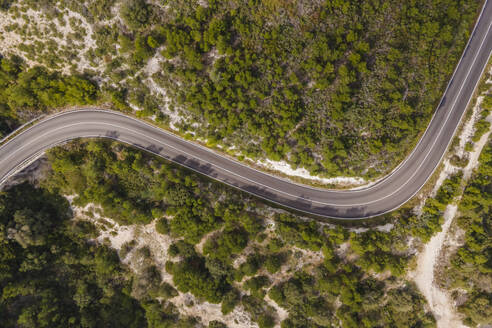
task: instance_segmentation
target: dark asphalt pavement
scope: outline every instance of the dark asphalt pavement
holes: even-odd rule
[[[323,217],[347,219],[358,219],[379,215],[398,208],[415,195],[426,182],[439,164],[460,122],[490,56],[492,48],[492,38],[490,31],[492,20],[492,5],[489,0],[485,5],[464,54],[426,131],[413,151],[392,173],[368,188],[357,190],[329,190],[297,184],[256,170],[188,141],[138,120],[119,113],[100,110],[80,110],[58,114],[41,120],[0,147],[0,184],[26,164],[30,160],[52,146],[80,137],[107,137],[142,148],[220,181],[284,206]]]

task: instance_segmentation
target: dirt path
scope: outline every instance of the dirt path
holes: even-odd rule
[[[441,290],[434,282],[434,272],[438,257],[453,219],[457,211],[457,205],[448,205],[444,214],[445,221],[442,227],[442,231],[433,236],[418,257],[417,267],[413,274],[417,286],[427,300],[432,311],[437,321],[437,326],[444,328],[467,327],[462,324],[461,320],[457,314],[451,298],[446,291]]]
[[[417,286],[427,300],[432,311],[437,321],[437,326],[441,328],[457,328],[466,327],[462,322],[451,297],[448,292],[439,288],[434,280],[434,274],[439,256],[441,255],[441,251],[447,239],[452,238],[448,234],[449,229],[453,220],[457,213],[457,204],[451,204],[446,207],[444,215],[444,222],[442,226],[442,231],[433,236],[418,256],[417,261],[417,268],[408,275],[414,280]],[[475,143],[473,151],[469,155],[469,163],[463,170],[463,184],[471,177],[474,169],[479,165],[478,159],[483,148],[487,142],[492,131],[484,134],[479,141]],[[465,133],[461,137],[463,146],[466,142],[466,139],[470,139],[473,133],[464,128]],[[492,123],[492,114],[486,119]],[[447,160],[445,164],[450,164]]]

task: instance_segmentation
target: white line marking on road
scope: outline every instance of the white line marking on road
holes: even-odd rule
[[[77,125],[84,124],[102,124],[130,131],[131,132],[145,137],[165,146],[185,154],[202,162],[209,164],[235,176],[263,187],[298,199],[302,199],[312,203],[339,207],[358,206],[371,204],[380,201],[389,197],[396,193],[409,183],[411,179],[415,176],[435,146],[437,141],[450,117],[453,112],[458,99],[468,78],[490,30],[492,22],[488,26],[485,36],[482,40],[479,48],[471,64],[458,92],[454,98],[451,108],[447,114],[446,118],[440,129],[429,150],[426,154],[423,161],[421,161],[418,167],[406,182],[390,194],[378,199],[369,202],[354,204],[342,205],[323,202],[313,200],[296,195],[293,195],[283,191],[265,185],[259,182],[249,179],[215,164],[210,163],[196,156],[179,149],[159,140],[134,130],[121,126],[109,123],[93,122],[77,123],[68,125],[43,134],[37,138],[19,148],[1,161],[0,163],[4,162],[15,154],[29,145],[38,139],[56,131]],[[340,191],[336,190],[329,190],[300,185],[305,188],[324,191],[328,193],[348,193],[365,192],[377,186],[377,184],[364,189]],[[118,113],[114,113],[124,117],[132,119],[140,123],[143,123],[152,128],[171,136],[177,140],[183,141],[175,135],[160,129],[146,122],[140,121],[134,118]],[[398,171],[408,160],[412,155],[423,138],[422,136],[411,155],[403,162],[399,166],[395,171],[383,178],[385,180]],[[245,165],[239,162],[234,161],[235,163],[252,170],[265,174],[265,173]],[[210,150],[200,145],[186,141],[184,141],[193,146],[197,146],[210,152]],[[57,117],[67,113],[61,113],[39,123],[43,123]],[[425,135],[430,125],[430,123],[424,134]],[[483,8],[479,18],[482,16]],[[463,54],[459,62],[460,63],[463,57]],[[30,128],[23,132],[26,132],[32,128]],[[228,183],[225,183],[234,187],[236,187]],[[104,138],[109,136],[100,136]],[[156,154],[162,157],[164,155]],[[453,77],[457,70],[453,73]],[[279,205],[285,206],[283,203]],[[125,142],[131,144],[131,142]],[[268,199],[266,200],[273,201]]]

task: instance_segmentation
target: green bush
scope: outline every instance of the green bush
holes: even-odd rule
[[[277,253],[276,253],[269,255],[266,259],[264,265],[268,272],[272,274],[276,273],[280,268],[282,265],[284,261],[283,254]]]
[[[492,212],[492,183],[490,178],[492,174],[492,143],[490,138],[479,157],[479,166],[474,172],[465,189],[461,200],[458,206],[460,216],[457,220],[459,226],[465,233],[463,246],[459,247],[452,257],[445,273],[450,289],[464,289],[467,293],[467,297],[458,308],[465,316],[465,323],[470,326],[487,325],[492,324],[491,299],[491,294],[488,287],[492,282],[492,255],[490,251],[490,246],[492,242],[492,235],[490,231]]]
[[[23,183],[0,194],[0,265],[2,273],[0,277],[0,307],[2,314],[2,327],[51,327],[86,326],[143,327],[147,325],[144,311],[139,301],[129,295],[131,276],[120,264],[117,254],[106,246],[88,244],[82,231],[71,231],[69,203],[62,196]],[[6,237],[8,229],[12,237]]]
[[[222,139],[228,147],[233,143],[246,155],[252,157],[268,157],[274,160],[284,159],[294,167],[303,167],[314,174],[339,175],[376,175],[388,170],[403,158],[428,121],[468,38],[468,32],[476,17],[479,1],[434,1],[405,3],[402,7],[398,2],[384,1],[379,5],[357,1],[317,2],[306,8],[288,2],[254,1],[231,6],[227,1],[213,1],[205,7],[181,3],[173,6],[173,15],[166,15],[161,26],[164,41],[162,55],[169,60],[155,76],[178,106],[182,107],[199,125],[197,136],[214,142]],[[380,28],[381,21],[396,22],[389,30]],[[367,167],[377,156],[380,164],[367,171]],[[135,28],[147,24],[144,18]],[[155,48],[158,43],[151,42],[150,47]],[[131,8],[132,12],[146,11]]]
[[[126,0],[122,6],[120,12],[123,19],[127,26],[133,29],[137,30],[142,29],[150,25],[153,13],[152,5],[147,4],[145,0]]]
[[[208,327],[211,328],[227,328],[226,324],[223,323],[219,321],[215,320],[211,321],[210,320]]]
[[[173,283],[182,293],[190,292],[197,297],[202,298],[211,303],[219,303],[221,302],[227,287],[223,281],[214,279],[213,278],[205,266],[203,259],[196,257],[192,258],[189,258],[173,264],[169,271],[173,276]]]
[[[4,126],[15,125],[18,118],[25,116],[24,112],[31,113],[41,112],[50,109],[60,107],[78,105],[91,104],[95,103],[99,96],[97,86],[89,80],[81,76],[68,76],[53,72],[48,72],[45,68],[39,67],[34,67],[26,70],[22,62],[18,57],[4,58],[0,57],[0,117],[5,117],[0,124],[1,131],[9,129]]]
[[[160,218],[156,223],[156,231],[160,233],[161,234],[165,235],[169,234],[170,230],[170,227],[167,218]]]
[[[226,315],[234,310],[235,306],[239,303],[241,299],[240,294],[237,290],[233,289],[231,291],[227,292],[224,296],[222,300],[221,309],[223,315]]]
[[[231,255],[236,254],[242,251],[246,246],[248,242],[248,237],[245,231],[241,229],[235,228],[230,230],[227,230],[213,237],[208,239],[204,245],[203,249],[203,253],[211,257],[220,259],[225,260],[229,259]]]

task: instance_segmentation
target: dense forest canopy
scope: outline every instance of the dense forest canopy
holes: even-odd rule
[[[96,85],[88,79],[81,76],[67,76],[54,72],[50,72],[45,68],[38,66],[31,68],[27,68],[21,59],[17,57],[5,58],[0,55],[0,136],[9,132],[21,122],[28,120],[54,108],[59,108],[71,105],[81,105],[94,103],[98,96],[98,89]]]
[[[135,149],[114,142],[93,140],[73,142],[46,152],[50,170],[34,186],[25,183],[0,191],[0,327],[197,327],[208,318],[182,315],[175,299],[188,294],[201,306],[211,306],[225,318],[239,309],[261,328],[280,327],[433,327],[437,323],[407,274],[415,257],[415,247],[426,242],[442,227],[444,210],[462,191],[462,173],[453,174],[443,181],[435,196],[424,201],[417,215],[409,205],[378,219],[389,223],[389,229],[356,229],[322,224],[279,210],[273,210],[250,196]],[[247,156],[285,160],[325,175],[352,174],[375,175],[391,167],[405,154],[427,123],[465,43],[480,3],[475,0],[351,1],[261,0],[199,1],[190,0],[160,1],[128,0],[75,1],[29,0],[21,2],[60,19],[59,5],[83,14],[92,25],[97,47],[88,53],[104,62],[105,72],[59,72],[56,51],[50,54],[47,68],[13,56],[0,58],[0,136],[33,117],[62,107],[108,102],[115,108],[129,112],[137,104],[137,116],[152,117],[161,123],[168,120],[159,101],[143,86],[148,63],[159,57],[157,72],[149,78],[166,90],[172,106],[191,118],[179,127],[215,143],[237,146]],[[456,251],[448,268],[449,287],[466,291],[467,297],[459,307],[468,324],[491,324],[491,182],[491,144],[480,158],[482,164],[464,190],[458,222],[466,243]],[[121,226],[155,227],[156,233],[172,241],[161,255],[162,267],[158,268],[150,248],[136,246],[138,238],[122,245],[117,253],[97,237],[103,233],[87,217],[74,217],[70,209],[98,206],[99,214]],[[476,142],[490,127],[484,110],[472,140]],[[20,1],[0,0],[0,11],[14,10]],[[143,265],[138,271],[123,260],[133,253]],[[207,327],[226,328],[223,322],[211,320]],[[117,24],[105,25],[118,9]],[[44,47],[38,45],[19,47],[32,52]],[[489,95],[481,106],[492,107]],[[68,204],[65,195],[75,195]]]
[[[53,169],[42,184],[50,190],[79,195],[73,203],[82,207],[92,203],[101,204],[104,214],[123,224],[147,224],[156,219],[156,230],[177,239],[168,249],[169,260],[165,265],[166,273],[172,275],[174,286],[182,293],[189,293],[210,303],[220,303],[223,314],[228,315],[240,303],[261,327],[272,327],[276,320],[276,313],[265,300],[266,295],[289,312],[289,316],[282,322],[282,327],[328,327],[341,319],[343,327],[359,327],[362,322],[367,325],[434,326],[434,318],[424,311],[424,301],[413,285],[405,280],[405,273],[412,255],[407,240],[411,238],[425,242],[441,228],[443,211],[458,191],[461,175],[455,175],[444,181],[435,198],[425,201],[420,217],[407,208],[388,214],[385,219],[400,222],[389,232],[374,230],[356,233],[342,227],[330,228],[315,222],[307,222],[287,213],[273,214],[274,229],[268,228],[264,205],[228,187],[213,182],[137,150],[130,149],[114,142],[90,142],[74,143],[50,151],[48,156]],[[304,255],[299,250],[323,254],[323,261],[301,269],[285,270],[286,266],[296,265]],[[338,254],[341,244],[350,244],[350,261]],[[373,300],[385,305],[384,315],[375,312]],[[387,280],[375,280],[371,277],[375,274],[390,274]],[[337,299],[343,304],[335,310]],[[388,293],[379,292],[384,287]],[[399,306],[404,306],[404,311],[399,311]]]
[[[180,106],[191,112],[196,121],[203,123],[199,130],[210,142],[227,140],[232,144],[239,143],[249,156],[265,155],[276,160],[284,159],[295,166],[300,165],[315,173],[342,174],[370,174],[389,168],[409,150],[428,121],[468,37],[468,31],[477,13],[479,1],[373,1],[209,1],[203,7],[191,1],[175,1],[165,17],[138,23],[132,14],[123,17],[136,36],[145,31],[156,34],[155,40],[162,40],[164,60],[154,78],[167,88]],[[143,1],[131,1],[143,5]]]
[[[59,195],[24,184],[0,194],[0,309],[1,327],[142,327],[146,324],[144,311],[138,302],[129,295],[130,280],[121,267],[117,254],[107,247],[88,244],[86,239],[94,233],[90,226],[82,224],[72,224],[67,220],[72,216],[67,200]]]
[[[464,290],[469,294],[457,308],[465,315],[465,323],[471,326],[492,324],[492,266],[492,138],[488,143],[480,156],[480,165],[465,188],[462,200],[459,204],[460,215],[457,219],[458,226],[464,233],[464,244],[457,249],[452,257],[445,273],[447,277],[445,287],[453,289]]]
[[[404,158],[426,126],[463,49],[479,8],[480,1],[446,0],[387,1],[382,0],[272,1],[241,0],[221,1],[177,0],[173,1],[105,0],[86,3],[69,1],[26,1],[11,2],[7,13],[25,20],[27,26],[21,29],[18,22],[6,26],[7,30],[16,30],[30,41],[19,45],[14,52],[59,71],[61,57],[72,69],[80,61],[89,61],[91,69],[85,69],[99,85],[114,108],[127,111],[137,108],[136,115],[167,123],[176,115],[185,119],[177,125],[183,134],[206,141],[211,146],[219,144],[234,148],[240,158],[285,160],[294,167],[303,167],[312,173],[326,176],[349,175],[376,176],[388,171]],[[56,24],[69,25],[73,31],[66,45],[60,46],[52,39],[44,43],[39,41],[48,30],[57,35]],[[35,25],[25,13],[31,6],[58,23],[39,30],[30,27]],[[57,107],[75,103],[56,97],[44,105]],[[61,18],[67,9],[82,15],[86,24],[72,16],[67,21]],[[67,81],[92,94],[80,81]],[[10,103],[19,106],[31,104],[15,94],[20,103]],[[89,37],[94,41],[85,53],[84,45]]]

